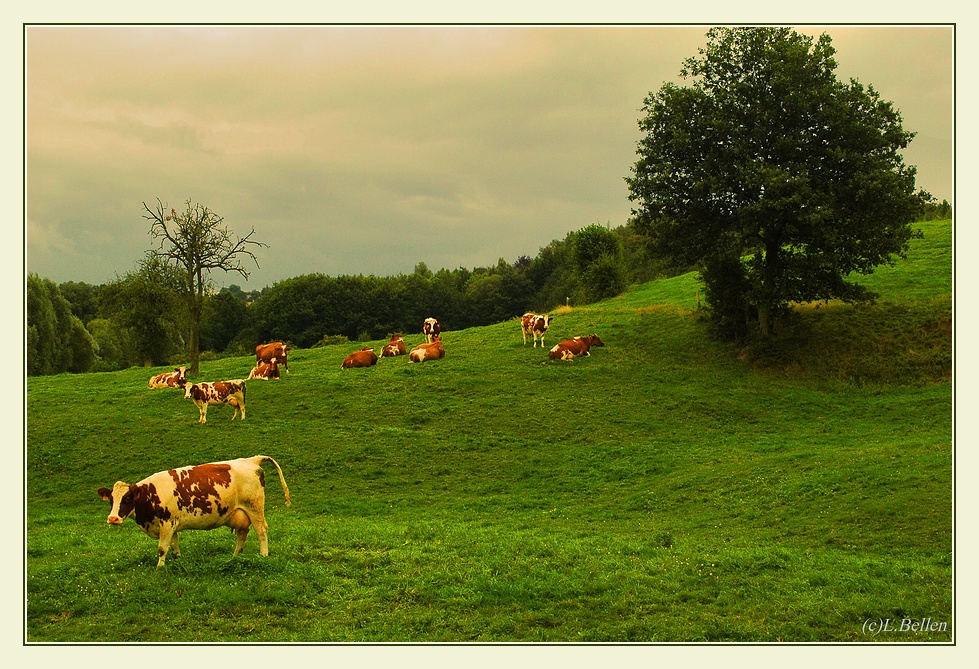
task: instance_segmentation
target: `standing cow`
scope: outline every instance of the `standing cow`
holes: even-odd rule
[[[187,529],[208,530],[224,526],[230,527],[237,534],[236,556],[242,550],[250,527],[254,526],[260,542],[260,555],[268,556],[267,524],[264,513],[265,495],[265,479],[261,464],[267,461],[273,463],[277,469],[287,505],[291,504],[289,491],[278,463],[270,456],[258,455],[253,457],[186,467],[156,473],[133,485],[122,481],[116,482],[112,489],[99,488],[96,493],[112,505],[106,523],[120,526],[130,515],[147,535],[158,540],[158,568],[164,566],[167,553],[172,547],[174,555],[179,556],[178,532]]]
[[[378,357],[372,347],[366,347],[359,351],[356,351],[347,356],[341,364],[341,368],[351,368],[370,367],[377,363]]]
[[[536,348],[538,337],[542,348],[544,344],[544,337],[551,321],[554,317],[547,315],[540,315],[529,312],[523,315],[521,319],[521,324],[524,346],[526,343],[528,333],[532,334],[534,347]]]
[[[151,389],[174,387],[184,388],[187,381],[186,374],[186,367],[182,366],[178,368],[175,368],[173,372],[157,374],[149,379],[148,386]]]
[[[604,342],[599,338],[597,334],[593,334],[586,337],[577,337],[563,341],[553,347],[549,352],[549,359],[571,360],[576,357],[585,356],[590,356],[589,350],[591,347],[604,346]]]
[[[423,323],[423,335],[424,333],[426,343],[433,343],[437,337],[440,337],[441,329],[439,322],[434,318],[427,318]]]
[[[270,363],[274,357],[282,366],[288,375],[288,352],[292,349],[282,342],[275,342],[267,344],[261,344],[256,347],[256,363]]]
[[[240,408],[242,422],[245,418],[245,381],[241,379],[226,381],[198,383],[199,384],[190,383],[185,386],[185,397],[193,400],[200,410],[200,423],[206,423],[207,405],[231,405],[235,411],[232,420],[237,416]]]

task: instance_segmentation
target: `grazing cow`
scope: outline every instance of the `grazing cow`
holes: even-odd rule
[[[436,338],[440,336],[441,330],[440,324],[438,322],[436,318],[427,318],[423,324],[423,332],[425,337],[426,343],[433,343]]]
[[[127,517],[133,516],[137,524],[147,535],[158,540],[158,568],[164,565],[167,552],[172,548],[174,555],[179,556],[178,532],[187,529],[208,530],[224,526],[230,527],[237,535],[236,555],[242,551],[250,526],[254,527],[259,538],[261,556],[268,556],[267,522],[264,515],[265,495],[265,479],[261,464],[266,461],[272,462],[277,469],[287,505],[291,504],[290,494],[278,463],[270,456],[258,455],[253,457],[179,468],[153,474],[134,485],[119,481],[111,489],[99,488],[96,493],[112,505],[106,522],[111,525],[121,525]]]
[[[150,379],[147,386],[151,389],[173,387],[178,387],[183,388],[187,382],[186,373],[186,367],[175,368],[174,372],[157,374]]]
[[[523,315],[521,319],[521,325],[524,345],[526,343],[527,333],[532,334],[534,347],[536,347],[538,337],[539,337],[542,348],[544,344],[544,335],[545,335],[553,316],[543,315],[544,316],[529,312]]]
[[[256,379],[263,380],[276,379],[280,378],[280,373],[276,358],[272,358],[269,363],[258,362],[252,370],[246,380]]]
[[[390,357],[407,354],[407,350],[403,340],[401,337],[393,337],[389,343],[382,347],[381,357]]]
[[[273,358],[277,359],[288,375],[288,351],[292,349],[280,341],[267,344],[261,344],[256,347],[256,359],[257,363],[269,363]]]
[[[371,346],[352,353],[346,357],[342,363],[341,368],[349,368],[370,367],[377,363],[378,357]]]
[[[550,359],[570,360],[583,355],[590,356],[589,348],[597,346],[605,346],[604,342],[599,338],[597,334],[593,334],[586,337],[577,337],[563,341],[553,347],[549,352]]]
[[[435,338],[434,342],[421,344],[412,349],[409,354],[409,361],[410,363],[441,359],[445,356],[445,351],[441,343],[440,338]]]
[[[245,381],[240,379],[227,381],[200,383],[188,383],[185,388],[185,397],[193,400],[200,410],[200,423],[205,423],[208,405],[221,405],[230,404],[235,410],[232,420],[237,416],[240,408],[241,420],[245,420]]]

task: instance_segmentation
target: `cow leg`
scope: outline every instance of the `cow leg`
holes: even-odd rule
[[[253,523],[256,532],[259,538],[260,546],[260,554],[263,556],[269,556],[267,530],[268,526],[263,517],[260,519]]]
[[[234,555],[240,554],[243,549],[248,533],[250,527],[246,526],[242,528],[235,528],[235,533],[237,537],[237,542],[235,550]]]
[[[255,531],[258,536],[260,545],[260,555],[269,556],[267,531],[268,526],[264,516],[264,501],[262,500],[247,508],[239,508],[236,512],[232,525],[238,535],[238,546],[236,553],[240,551],[250,526],[254,527]]]
[[[175,543],[175,532],[173,526],[166,523],[163,523],[160,529],[158,552],[159,557],[157,567],[158,569],[164,566],[166,555],[173,540]]]
[[[179,557],[180,555],[178,540],[178,532],[174,532],[171,539],[170,544],[170,550],[175,556]]]
[[[200,414],[199,423],[206,423],[207,403],[203,403],[199,408]]]

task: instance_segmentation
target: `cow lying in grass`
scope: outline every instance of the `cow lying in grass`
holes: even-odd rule
[[[406,354],[407,350],[402,337],[392,337],[389,343],[382,347],[381,357],[392,357]]]
[[[597,346],[605,346],[604,342],[599,338],[597,334],[593,334],[586,337],[577,337],[563,341],[553,347],[549,352],[549,359],[571,360],[576,357],[585,356],[590,356],[589,348]]]
[[[280,371],[277,362],[277,358],[273,357],[269,363],[258,362],[252,370],[247,378],[248,380],[255,379],[263,380],[276,379],[280,379]]]
[[[151,389],[174,387],[184,388],[187,381],[186,374],[186,367],[175,368],[173,372],[157,374],[149,379],[148,386]]]
[[[341,368],[349,368],[370,367],[377,363],[378,357],[371,346],[352,353],[345,358],[341,365]]]
[[[421,344],[412,349],[409,353],[409,361],[410,363],[441,359],[445,356],[445,351],[441,343],[440,338],[435,338],[434,342]]]

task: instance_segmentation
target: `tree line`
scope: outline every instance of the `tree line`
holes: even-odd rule
[[[653,260],[629,225],[614,229],[594,223],[540,249],[536,257],[521,256],[511,264],[501,258],[494,266],[432,270],[419,261],[412,273],[392,276],[308,274],[283,280],[259,290],[246,291],[236,284],[202,295],[198,332],[202,356],[251,355],[258,343],[281,340],[301,349],[338,342],[376,340],[395,334],[419,333],[423,319],[434,315],[446,329],[454,330],[506,321],[529,310],[547,311],[564,304],[580,305],[620,294],[629,284],[649,280],[662,273],[664,265]],[[33,274],[27,277],[27,347],[28,375],[120,370],[132,366],[158,366],[188,362],[192,315],[181,291],[185,273],[150,253],[133,271],[101,286],[71,281],[59,285]]]

